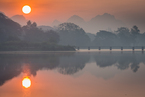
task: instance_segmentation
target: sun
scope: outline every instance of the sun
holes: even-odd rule
[[[22,9],[23,13],[28,14],[31,12],[31,7],[27,5],[25,5],[25,7],[24,5]]]
[[[31,82],[30,78],[26,77],[22,80],[22,86],[25,88],[29,88],[31,86]]]

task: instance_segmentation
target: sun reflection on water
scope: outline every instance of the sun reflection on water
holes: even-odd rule
[[[31,81],[29,77],[24,77],[26,78],[23,78],[22,82],[22,86],[25,88],[29,88],[31,85]]]

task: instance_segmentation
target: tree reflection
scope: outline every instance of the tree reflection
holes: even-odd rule
[[[142,62],[145,63],[145,55],[143,54],[130,54],[124,53],[122,54],[118,53],[115,53],[111,54],[107,54],[95,55],[95,58],[94,56],[97,65],[100,67],[106,67],[114,65],[118,67],[118,69],[123,70],[128,69],[130,66],[133,72],[137,72],[139,68],[139,64]]]
[[[6,81],[12,79],[14,77],[18,76],[21,72],[21,65],[19,64],[21,64],[19,60],[19,57],[13,56],[9,56],[9,57],[5,55],[0,55],[0,86],[4,84],[5,82]]]
[[[118,69],[123,70],[130,68],[133,72],[137,72],[139,68],[139,64],[142,62],[143,63],[145,63],[145,56],[144,54],[134,53],[136,54],[128,53],[122,53],[124,54],[118,53],[114,53],[114,52],[110,54],[111,53],[78,53],[72,52],[66,53],[66,52],[64,53],[58,53],[40,54],[0,54],[0,86],[1,86],[7,81],[17,76],[22,72],[27,74],[27,76],[31,76],[31,75],[35,76],[37,75],[37,71],[40,70],[46,69],[47,70],[57,69],[59,73],[71,75],[81,70],[85,67],[86,63],[90,62],[90,58],[95,59],[97,66],[101,67],[99,68],[104,68],[110,66],[116,66]]]
[[[36,76],[36,74],[38,70],[47,69],[51,70],[57,68],[58,68],[58,71],[63,74],[73,74],[78,71],[83,69],[87,61],[89,61],[89,56],[85,56],[80,54],[74,54],[74,52],[70,52],[72,53],[59,53],[41,54],[31,54],[27,55],[23,54],[15,55],[17,54],[11,55],[0,55],[0,86],[1,86],[7,81],[17,76],[22,72],[27,74],[27,76],[32,76],[30,75]]]
[[[86,63],[90,60],[90,56],[86,54],[82,53],[76,53],[75,55],[71,56],[67,57],[69,56],[64,56],[60,58],[60,60],[58,68],[59,72],[63,74],[73,74],[79,71],[80,70],[82,70],[85,66]]]
[[[21,72],[25,73],[29,76],[31,75],[36,76],[36,72],[39,70],[44,69],[42,68],[52,69],[56,68],[59,64],[59,57],[63,55],[59,54],[61,55],[51,54],[45,54],[39,55],[41,54],[37,55],[33,54],[35,55],[31,54],[29,55],[21,54],[23,55],[17,54],[19,55],[13,54],[15,55],[10,54],[12,55],[0,55],[0,86],[4,84],[7,81],[13,78],[14,77],[18,76]],[[71,54],[72,56],[72,53]]]

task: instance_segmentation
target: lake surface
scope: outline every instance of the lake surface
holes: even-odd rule
[[[8,52],[0,53],[0,97],[145,97],[145,54],[139,51],[137,52],[108,52],[81,52],[77,51],[78,52],[32,52],[34,53],[26,52]],[[24,77],[29,77],[31,81],[31,85],[28,89],[22,86],[22,81]]]

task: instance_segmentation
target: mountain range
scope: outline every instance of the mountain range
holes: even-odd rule
[[[106,30],[112,32],[115,30],[117,30],[117,28],[122,27],[126,26],[125,25],[122,21],[116,19],[114,16],[107,13],[102,14],[104,15],[97,15],[97,16],[93,18],[89,21],[88,22],[84,21],[84,19],[76,15],[73,16],[68,19],[67,22],[75,23],[76,24],[83,28],[86,32],[92,33],[95,34],[100,30]]]
[[[104,15],[98,15],[90,20],[90,21],[87,22],[82,18],[77,15],[74,15],[69,18],[66,22],[73,23],[77,24],[79,26],[85,30],[85,32],[95,34],[100,30],[106,30],[112,32],[116,30],[118,29],[116,28],[123,27],[126,25],[123,22],[117,19],[112,15],[107,13],[102,14]],[[24,16],[20,15],[16,15],[12,17],[11,18],[11,19],[17,22],[22,25],[26,24],[26,20],[27,21]],[[57,20],[53,20],[55,21],[51,24],[52,27],[57,26],[60,24],[61,24],[61,22]],[[42,29],[47,30],[45,29],[49,30],[51,30],[53,29],[49,26],[41,26]]]

